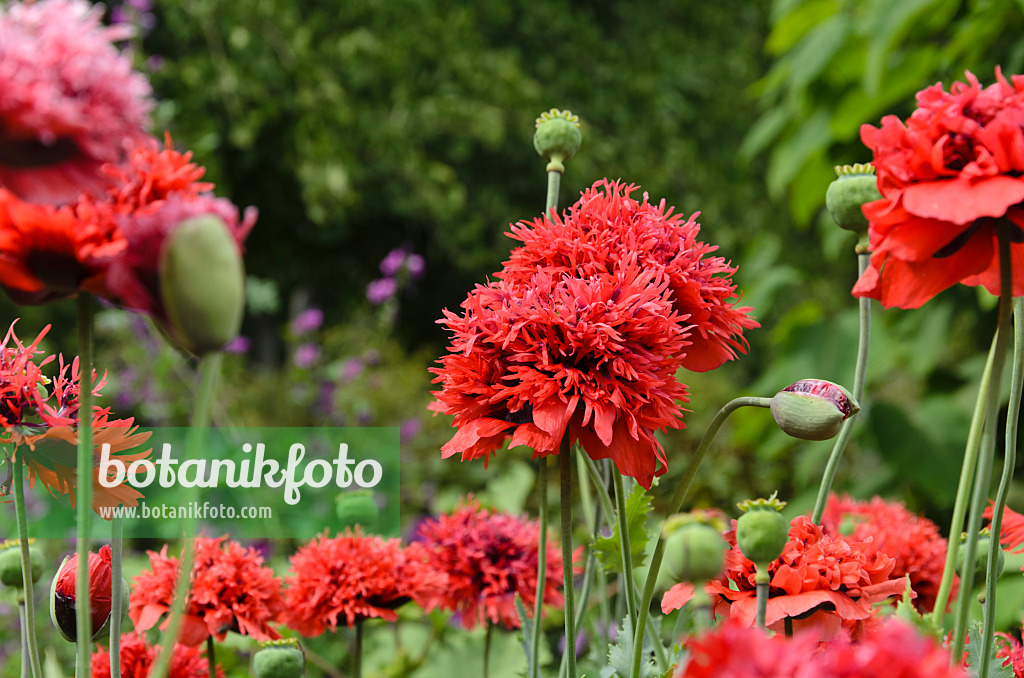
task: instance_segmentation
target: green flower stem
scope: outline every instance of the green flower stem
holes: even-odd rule
[[[546,583],[546,570],[548,510],[547,485],[547,457],[540,457],[538,461],[537,483],[539,494],[539,534],[537,580],[533,620],[532,658],[533,678],[541,678],[540,665],[540,645],[542,634],[542,623],[543,602]]]
[[[483,667],[482,678],[489,678],[489,664],[493,632],[493,623],[489,618],[486,622],[486,626],[484,642],[483,661]]]
[[[352,678],[362,678],[362,661],[364,634],[364,620],[358,620],[355,624],[354,646],[351,663],[352,667],[351,672]]]
[[[76,620],[76,678],[86,678],[90,670],[92,638],[89,591],[89,560],[90,524],[92,508],[92,494],[93,448],[92,442],[93,390],[93,336],[94,312],[91,294],[79,293],[77,300],[78,345],[80,377],[77,460],[77,565],[75,598]]]
[[[207,637],[206,642],[206,653],[208,664],[208,678],[216,678],[216,669],[215,646],[213,635]]]
[[[740,397],[730,401],[718,411],[703,436],[669,504],[673,509],[671,513],[680,512],[692,482],[720,428],[727,418],[738,409],[745,406],[770,408],[771,399],[759,397]],[[664,554],[665,541],[660,534],[653,554],[639,608],[649,610]],[[642,615],[638,618],[634,636],[634,651],[630,674],[630,678],[640,678],[643,652],[642,640],[646,631],[647,615]]]
[[[992,342],[987,360],[979,382],[979,388],[966,445],[951,523],[948,533],[947,550],[943,573],[931,618],[933,625],[940,627],[952,589],[959,546],[959,536],[963,530],[969,492],[973,482],[978,459],[979,445],[988,396],[988,388],[992,373],[998,336],[998,332]]]
[[[991,471],[994,460],[996,435],[1000,405],[1001,382],[1009,340],[1011,311],[1013,304],[1013,281],[1009,231],[1006,225],[1000,223],[997,227],[999,247],[1000,275],[1000,287],[1001,291],[992,370],[988,389],[985,419],[967,534],[965,559],[961,582],[973,582],[978,535],[991,481]],[[962,650],[970,608],[970,595],[961,595],[952,648],[952,657],[960,657]],[[986,624],[992,623],[991,616],[995,608],[995,598],[986,601]],[[999,535],[995,532],[992,537],[995,547],[999,548]],[[1012,473],[1012,465],[1008,474],[1004,471],[1004,478],[1008,484]],[[988,572],[992,572],[993,560],[988,562]]]
[[[111,527],[111,569],[112,579],[110,625],[109,641],[110,669],[111,678],[121,678],[120,657],[121,632],[123,605],[123,589],[121,585],[123,577],[122,567],[123,551],[123,516],[117,515],[112,518]]]
[[[547,189],[545,215],[546,217],[552,210],[557,208],[557,204],[560,187],[560,182],[562,175],[562,171],[553,168],[549,165],[547,176]]]
[[[18,602],[19,612],[19,620],[21,628],[21,678],[30,678],[31,674],[31,662],[28,638],[28,634],[26,630],[28,622],[27,619],[27,607],[24,599]]]
[[[23,463],[16,451],[10,462],[13,468],[13,484],[16,519],[19,539],[23,580],[22,596],[26,602],[21,605],[26,618],[22,622],[21,634],[27,661],[23,663],[23,671],[30,668],[32,678],[42,678],[42,674],[35,623],[34,586],[31,573],[31,559],[29,549],[27,516],[24,492],[24,472]]]
[[[768,573],[768,565],[756,564],[756,572],[755,576],[756,590],[756,623],[759,628],[764,628],[766,625],[766,614],[769,591],[770,577]]]
[[[586,611],[589,603],[596,566],[596,557],[592,547],[588,552],[584,567],[583,582],[579,600],[577,604],[575,613],[576,619],[576,628],[582,627]],[[590,521],[592,535],[597,535],[603,520],[601,506],[596,506]],[[567,665],[564,653],[559,672],[560,678],[565,678]],[[585,465],[577,465],[579,476],[585,475]]]
[[[587,455],[577,446],[574,451],[577,458],[576,465],[581,507],[586,524],[594,526],[593,534],[596,534],[598,524],[595,520],[595,508],[591,488],[592,479],[590,470],[583,460]]]
[[[197,523],[193,515],[184,520],[183,533],[184,545],[167,627],[161,635],[160,644],[162,648],[150,674],[151,678],[165,678],[174,646],[179,636],[183,615],[191,584],[191,574],[194,562],[194,534]],[[210,418],[223,358],[222,353],[216,352],[202,356],[199,367],[199,383],[185,446],[185,457],[194,458],[202,448]],[[184,501],[189,504],[197,499],[198,487],[185,489]]]
[[[844,421],[839,434],[836,438],[821,482],[812,515],[812,522],[820,524],[830,491],[841,459],[852,433],[855,415]],[[870,340],[870,321],[871,299],[867,297],[860,297],[858,306],[859,310],[859,337],[852,396],[863,408],[866,377],[866,371]],[[858,277],[862,276],[870,261],[870,253],[858,253]]]
[[[608,492],[606,482],[606,475],[597,467],[596,462],[589,457],[589,455],[583,454],[581,456],[590,474],[594,480],[594,484],[600,505],[610,522],[612,516],[616,515],[613,503]]]
[[[572,450],[568,434],[563,437],[559,452],[560,470],[560,503],[562,560],[563,568],[566,650],[562,657],[567,658],[567,670],[569,678],[577,678],[575,646],[576,648],[575,602],[574,598],[575,590],[573,565],[572,502],[572,485],[571,468]]]
[[[615,499],[616,518],[619,529],[620,554],[622,562],[627,614],[635,628],[638,611],[634,588],[634,578],[628,521],[626,506],[626,492],[624,486],[625,479],[620,475],[616,475],[613,479],[613,483]]]

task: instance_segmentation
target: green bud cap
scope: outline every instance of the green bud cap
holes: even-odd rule
[[[765,567],[780,556],[789,539],[789,523],[780,512],[787,503],[776,499],[776,492],[767,499],[747,500],[737,505],[745,513],[737,520],[736,533],[736,542],[745,557],[761,567]]]
[[[16,540],[8,540],[0,544],[0,583],[10,588],[22,589],[24,584],[22,572],[20,541]],[[31,568],[31,580],[34,584],[40,579],[42,572],[42,557],[34,541],[29,539],[29,552]]]
[[[726,546],[720,532],[710,525],[700,522],[690,522],[679,527],[670,533],[665,543],[665,564],[670,575],[679,581],[699,583],[713,579],[721,573]]]
[[[239,333],[245,305],[245,282],[243,262],[238,246],[221,219],[213,215],[204,215],[186,220],[177,226],[164,245],[160,267],[160,288],[168,322],[163,328],[176,343],[192,353],[200,355],[218,350]]]
[[[805,379],[788,386],[773,397],[770,404],[770,409],[777,424],[786,434],[799,439],[817,441],[830,439],[839,433],[844,420],[858,412],[860,408],[849,392],[841,386],[827,381],[814,379]]]
[[[835,222],[842,228],[861,234],[867,233],[868,222],[861,209],[862,204],[880,199],[882,197],[877,187],[877,179],[874,166],[867,164],[856,164],[851,166],[838,166],[834,169],[839,177],[829,185],[826,194],[826,206]]]
[[[988,566],[988,553],[991,541],[989,528],[985,528],[980,532],[977,544],[973,582],[970,588],[976,588],[984,585]],[[962,576],[966,560],[966,551],[964,547],[967,537],[965,532],[961,537],[961,548],[958,552],[956,570],[958,574]],[[1001,547],[998,551],[998,555],[993,576],[998,577],[1002,573],[1005,563],[1004,551]]]
[[[253,658],[253,673],[256,678],[299,678],[304,675],[305,662],[303,653],[295,639],[281,639],[283,640],[266,641],[260,642],[261,649],[257,651]]]
[[[553,108],[536,119],[536,129],[533,140],[535,149],[544,158],[550,161],[549,170],[564,171],[563,163],[571,159],[580,147],[582,139],[578,117],[569,111],[563,111]]]
[[[366,529],[375,525],[379,517],[379,509],[370,490],[355,490],[338,495],[336,503],[336,514],[340,523],[339,528],[352,527],[358,525]]]

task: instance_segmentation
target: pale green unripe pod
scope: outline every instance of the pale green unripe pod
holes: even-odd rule
[[[336,501],[336,513],[339,523],[339,529],[358,525],[366,530],[372,529],[378,520],[380,511],[370,490],[353,490],[339,495]]]
[[[839,166],[835,168],[839,177],[829,185],[826,194],[826,205],[832,217],[840,227],[860,234],[867,233],[868,222],[861,208],[863,204],[881,199],[881,195],[877,187],[877,178],[874,173],[874,167],[867,164],[859,164],[851,166]]]
[[[697,522],[692,522],[676,529],[666,538],[664,562],[669,572],[676,580],[694,583],[701,583],[715,578],[721,573],[726,547],[726,543],[719,532],[709,525]]]
[[[745,513],[738,518],[736,526],[736,543],[745,557],[758,565],[765,567],[780,556],[789,540],[789,523],[780,512],[786,503],[776,500],[774,493],[770,499],[749,500],[738,505]]]
[[[243,261],[237,244],[223,221],[214,215],[204,215],[185,220],[169,236],[161,254],[160,275],[160,288],[167,319],[164,328],[175,342],[192,353],[200,355],[218,350],[238,334],[243,317],[245,302],[245,281]]]
[[[284,640],[261,643],[262,647],[253,657],[253,673],[256,678],[301,678],[304,674],[304,656],[294,640]]]
[[[771,400],[770,409],[774,419],[780,428],[789,435],[798,439],[817,441],[830,439],[839,433],[844,420],[858,412],[860,408],[848,391],[841,386],[823,380],[805,379],[795,383],[776,394]]]
[[[0,583],[8,587],[19,589],[23,588],[23,580],[20,543],[16,540],[10,540],[0,545]],[[35,583],[40,579],[42,572],[42,557],[36,545],[30,540],[29,552],[31,581]]]
[[[556,108],[540,115],[536,122],[536,129],[533,141],[538,154],[548,160],[561,163],[570,159],[580,147],[582,140],[582,136],[579,126],[578,117],[567,111],[560,111]]]

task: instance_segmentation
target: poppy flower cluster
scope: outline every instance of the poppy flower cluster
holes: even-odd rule
[[[967,82],[954,82],[947,93],[939,83],[917,93],[917,108],[905,122],[892,115],[883,118],[880,127],[863,125],[860,139],[872,150],[881,199],[862,206],[869,221],[871,264],[853,288],[854,295],[878,298],[885,307],[917,308],[953,284],[981,285],[994,294],[1001,293],[997,239],[1001,229],[1010,240],[1014,266],[1013,295],[1024,294],[1024,144],[1024,76],[1014,76],[1008,81],[997,68],[995,83],[984,88],[973,74],[966,73]]]
[[[448,353],[432,371],[441,387],[430,409],[454,416],[455,436],[441,449],[445,458],[460,453],[463,460],[488,457],[505,444],[531,446],[536,457],[559,453],[564,438],[579,443],[593,459],[611,458],[621,473],[634,477],[646,488],[668,468],[656,431],[683,427],[680,403],[687,400],[686,387],[675,378],[680,368],[711,369],[743,349],[742,328],[756,326],[745,308],[736,308],[730,267],[718,258],[704,256],[715,248],[697,242],[698,224],[672,215],[671,211],[629,198],[637,187],[604,181],[590,187],[562,219],[556,216],[513,226],[511,237],[522,241],[494,282],[471,291],[459,315],[446,310],[440,322],[454,335]]]
[[[120,648],[121,676],[128,678],[148,678],[161,647],[149,645],[144,638],[136,633],[122,634]],[[168,667],[167,678],[206,678],[210,675],[208,659],[202,656],[200,648],[176,644]],[[105,647],[99,645],[96,652],[91,659],[91,678],[110,678],[111,655]],[[223,678],[225,671],[217,664],[215,675],[219,678]]]
[[[517,594],[527,609],[532,609],[535,603],[539,557],[539,522],[482,508],[477,500],[468,498],[449,514],[426,520],[419,525],[414,540],[427,548],[427,564],[446,575],[448,580],[440,600],[440,606],[455,612],[464,628],[471,629],[482,623],[500,624],[508,629],[520,628],[520,621],[514,604]],[[548,540],[546,556],[544,604],[561,607],[563,579],[561,552],[558,544]]]

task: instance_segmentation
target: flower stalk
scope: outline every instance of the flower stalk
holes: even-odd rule
[[[576,634],[573,566],[572,559],[572,489],[571,466],[572,451],[569,437],[567,433],[562,440],[559,454],[560,466],[560,502],[562,563],[563,567],[566,649],[565,653],[568,676],[576,678]]]
[[[546,559],[547,543],[548,510],[547,489],[547,457],[540,457],[538,463],[537,484],[539,492],[539,536],[537,570],[537,583],[534,604],[532,650],[531,666],[533,667],[533,678],[541,678],[540,667],[540,644],[542,633],[541,625],[547,565]]]
[[[14,498],[21,559],[22,579],[23,583],[19,611],[24,617],[21,621],[21,631],[23,651],[22,671],[24,676],[29,670],[32,678],[42,678],[42,673],[35,628],[34,587],[28,537],[27,513],[25,505],[23,464],[15,452],[11,459],[13,468]]]
[[[92,488],[93,452],[92,440],[93,386],[93,342],[94,308],[91,294],[82,292],[77,298],[78,348],[81,375],[79,405],[77,460],[77,519],[76,540],[78,556],[75,597],[76,621],[76,678],[85,678],[91,663],[91,638],[93,634],[91,627],[89,579],[89,557],[90,525],[92,506]]]
[[[123,579],[122,569],[123,545],[123,516],[117,515],[112,518],[111,527],[111,563],[112,585],[109,641],[110,671],[111,678],[121,678],[120,655],[122,615],[124,610],[123,589],[120,583]]]

